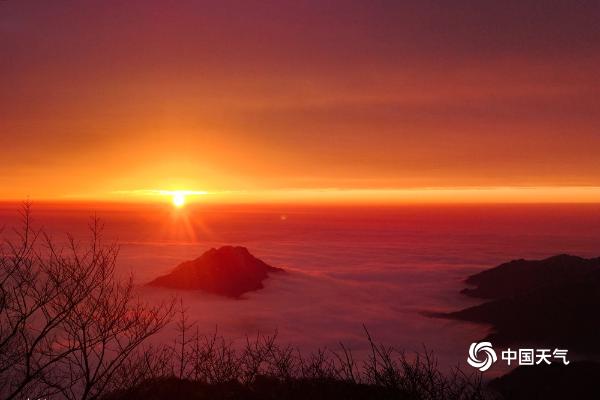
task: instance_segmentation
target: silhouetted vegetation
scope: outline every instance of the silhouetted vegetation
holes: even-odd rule
[[[491,397],[483,388],[480,374],[467,375],[457,368],[448,376],[441,373],[433,355],[427,351],[410,357],[390,347],[375,343],[365,327],[366,339],[369,343],[370,355],[361,362],[356,362],[352,351],[341,343],[338,350],[319,350],[307,356],[290,345],[278,344],[276,334],[247,337],[242,347],[219,336],[217,331],[209,335],[201,334],[182,308],[177,324],[177,335],[172,345],[163,347],[161,356],[137,364],[135,376],[139,379],[137,383],[131,382],[122,390],[111,393],[105,399],[207,399],[224,398],[247,399],[336,399],[482,399]]]
[[[0,249],[0,398],[5,399],[55,397],[70,399],[94,399],[107,392],[117,388],[116,384],[126,373],[127,366],[137,355],[145,341],[165,326],[170,320],[172,305],[151,306],[143,303],[134,296],[132,278],[124,281],[116,279],[114,270],[119,247],[113,244],[105,245],[101,242],[101,227],[97,219],[92,220],[90,227],[90,239],[88,243],[80,243],[69,235],[66,246],[58,247],[52,239],[42,231],[32,228],[30,206],[26,204],[21,211],[22,221],[21,227],[13,232],[13,239],[5,239]]]

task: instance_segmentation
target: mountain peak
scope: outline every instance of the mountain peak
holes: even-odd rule
[[[224,246],[217,248],[211,248],[194,260],[184,262],[175,267],[170,273],[159,277],[150,282],[149,286],[154,286],[190,290],[200,290],[229,297],[238,298],[246,292],[259,290],[263,288],[263,281],[268,278],[269,273],[283,272],[283,269],[273,267],[252,255],[247,248],[240,246]]]

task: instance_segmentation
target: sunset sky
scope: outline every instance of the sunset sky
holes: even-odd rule
[[[600,201],[600,2],[584,1],[255,1],[62,1],[0,0],[0,200],[152,200],[154,191],[181,190],[209,192],[197,195],[224,201],[346,199],[423,201],[461,199],[465,201]]]

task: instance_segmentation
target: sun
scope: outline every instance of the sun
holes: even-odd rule
[[[161,190],[151,189],[149,190],[141,190],[140,192],[151,195],[157,195],[164,196],[163,199],[165,200],[170,199],[171,204],[176,208],[181,208],[185,206],[189,203],[191,204],[196,200],[197,196],[202,196],[210,194],[206,191],[190,190]]]
[[[180,208],[184,206],[185,204],[185,194],[181,192],[176,192],[178,191],[172,193],[172,202],[175,207]]]

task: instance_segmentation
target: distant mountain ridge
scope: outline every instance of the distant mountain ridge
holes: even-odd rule
[[[521,259],[508,262],[468,277],[465,282],[476,287],[463,289],[461,293],[473,297],[491,299],[519,295],[538,288],[565,283],[584,277],[591,272],[600,269],[600,257],[588,259],[566,254],[561,254],[541,260],[529,260]]]
[[[238,298],[247,292],[263,289],[263,281],[268,278],[270,273],[284,272],[283,269],[270,266],[250,253],[247,248],[239,246],[224,246],[219,248],[212,248],[194,260],[183,262],[176,267],[169,273],[155,279],[147,285],[151,286],[190,290],[199,290],[234,298]]]
[[[587,354],[600,354],[600,319],[597,314],[600,307],[600,258],[585,259],[580,257],[563,254],[542,260],[515,260],[471,276],[465,282],[478,286],[461,291],[466,295],[493,300],[458,311],[433,315],[439,317],[491,324],[494,329],[486,339],[498,344],[514,344],[535,343],[557,347],[562,346]]]

